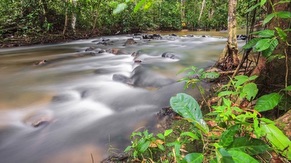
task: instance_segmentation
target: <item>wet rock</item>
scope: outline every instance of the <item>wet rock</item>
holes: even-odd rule
[[[104,53],[105,51],[106,50],[96,47],[90,47],[84,50],[87,52],[91,52],[98,53]]]
[[[94,73],[97,74],[104,74],[111,73],[111,71],[105,68],[101,68],[94,70]]]
[[[24,118],[24,123],[28,125],[36,128],[41,126],[48,125],[51,121],[52,123],[53,117],[53,116],[52,112],[48,111],[44,111],[42,110],[37,112],[36,112]]]
[[[175,36],[176,38],[177,34],[173,33],[168,35],[171,36]]]
[[[93,40],[92,42],[101,42],[110,41],[110,39],[106,38],[101,38],[97,40]]]
[[[114,42],[109,40],[111,39],[101,38],[99,40],[95,40],[91,42],[96,42],[96,44],[108,45],[112,45],[113,43]]]
[[[115,153],[117,154],[113,154],[111,155],[107,158],[101,161],[101,163],[105,163],[120,162],[126,162],[130,160],[128,160],[129,156],[129,155],[125,153]]]
[[[162,39],[162,36],[159,34],[146,34],[141,37],[144,39]]]
[[[116,55],[125,54],[127,53],[125,52],[121,49],[115,48],[111,48],[113,49],[107,49],[106,52],[111,53]]]
[[[240,40],[246,40],[247,39],[247,35],[237,35],[237,39]]]
[[[80,95],[78,94],[75,93],[77,92],[67,92],[65,93],[64,93],[57,95],[52,98],[52,102],[57,103],[61,103],[71,101],[78,99]]]
[[[190,34],[186,35],[186,37],[194,37],[194,35],[193,34]]]
[[[124,83],[129,84],[131,83],[130,80],[131,82],[130,78],[126,77],[125,75],[119,74],[114,74],[112,78],[114,82],[115,81]]]
[[[124,44],[124,46],[133,45],[137,43],[133,38],[129,38],[129,40],[128,38]]]
[[[40,60],[42,61],[35,62],[34,65],[36,66],[40,65],[44,65],[48,63],[48,61],[46,60]]]
[[[129,81],[131,82],[133,86],[146,88],[147,87],[159,88],[164,86],[167,85],[175,83],[176,81],[172,79],[166,77],[156,73],[142,66],[137,66],[139,67],[136,67],[132,73],[132,74]]]
[[[164,52],[161,56],[165,58],[175,59],[179,59],[178,58],[174,53],[168,52]]]

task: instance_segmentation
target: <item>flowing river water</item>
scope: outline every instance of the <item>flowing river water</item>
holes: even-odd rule
[[[216,61],[226,42],[225,34],[216,32],[217,36],[205,37],[198,36],[188,37],[165,36],[158,40],[146,40],[135,38],[136,44],[123,46],[127,39],[132,37],[125,35],[109,36],[92,39],[75,41],[59,44],[0,49],[0,163],[38,163],[63,162],[90,163],[93,158],[97,163],[109,154],[125,148],[130,142],[129,137],[132,131],[141,128],[155,129],[156,123],[156,114],[161,108],[169,106],[169,98],[182,91],[184,84],[177,81],[184,75],[176,75],[180,70],[189,66],[206,67],[211,65]],[[119,48],[124,54],[113,54],[112,48]],[[198,92],[194,90],[189,91],[193,96],[198,96]],[[174,57],[161,56],[167,51]],[[88,47],[101,48],[89,51]],[[133,52],[138,52],[137,57],[131,56]],[[43,60],[47,60],[42,64],[35,63]]]

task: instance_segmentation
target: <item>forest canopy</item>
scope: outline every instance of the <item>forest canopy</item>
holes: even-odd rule
[[[72,36],[77,33],[83,32],[87,35],[98,35],[122,33],[127,33],[142,32],[150,30],[179,30],[183,29],[196,30],[209,30],[213,29],[220,30],[226,30],[227,26],[227,18],[228,2],[225,0],[185,0],[150,0],[139,3],[141,1],[131,0],[119,0],[115,1],[109,0],[2,0],[0,3],[0,29],[1,39],[8,38],[12,36],[36,36],[44,34],[60,34]],[[254,0],[248,1],[239,0],[237,8],[237,18],[239,27],[245,27],[247,16],[246,10],[251,6],[255,4]],[[259,15],[256,22],[260,21]]]

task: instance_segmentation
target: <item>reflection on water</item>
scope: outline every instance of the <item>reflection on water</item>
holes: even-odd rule
[[[169,105],[170,97],[183,90],[183,83],[176,82],[181,76],[176,75],[179,70],[188,66],[206,67],[214,63],[224,46],[226,39],[221,37],[174,37],[166,36],[161,40],[145,40],[135,39],[138,44],[123,46],[128,36],[109,36],[110,41],[108,45],[97,44],[100,38],[53,45],[24,47],[0,50],[0,85],[1,89],[0,96],[0,162],[10,163],[19,162],[25,163],[38,162],[91,162],[91,153],[95,161],[99,161],[115,149],[122,149],[129,143],[128,138],[132,131],[140,127],[155,128],[155,116],[158,110]],[[88,47],[99,48],[105,50],[112,48],[122,49],[126,54],[117,55],[107,52],[102,53],[85,51]],[[161,56],[165,52],[170,52],[175,55],[175,59],[171,58],[165,58]],[[133,61],[132,53],[139,51],[139,55],[134,58],[142,63]],[[45,64],[37,65],[41,60],[47,60]]]

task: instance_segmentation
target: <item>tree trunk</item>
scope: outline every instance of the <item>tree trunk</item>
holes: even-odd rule
[[[65,35],[67,29],[68,23],[68,0],[65,0],[65,17],[64,26],[63,33],[61,34]]]
[[[222,69],[223,70],[232,70],[236,67],[237,67],[239,63],[238,54],[237,36],[236,31],[236,12],[237,0],[229,0],[228,17],[228,36],[227,43],[220,57],[218,63],[217,61],[216,67],[218,67]]]
[[[290,45],[288,46],[285,42],[279,41],[279,44],[273,54],[284,54],[286,58],[280,59],[275,59],[272,61],[267,63],[266,66],[266,71],[264,75],[266,75],[264,82],[265,82],[265,85],[270,86],[274,85],[275,86],[281,86],[282,88],[287,86],[291,84],[291,78],[290,74],[291,70],[291,47]],[[291,27],[291,19],[287,19],[275,18],[268,23],[266,28],[274,30],[276,26],[284,30],[285,29],[290,29]],[[271,7],[268,8],[270,9],[269,13],[283,11],[291,11],[291,4],[289,3],[283,3],[274,6],[274,12]],[[291,32],[286,31],[287,35],[287,42],[290,44],[291,42]],[[272,0],[273,5],[274,4],[278,2],[280,1],[278,0]]]
[[[200,12],[199,16],[198,21],[199,22],[202,16],[202,15],[206,1],[204,0],[203,0]]]
[[[74,36],[76,33],[76,28],[75,30],[77,18],[76,17],[76,11],[75,11],[77,6],[76,2],[77,4],[77,0],[72,0],[73,10],[72,14],[72,18],[71,25],[73,32]]]

